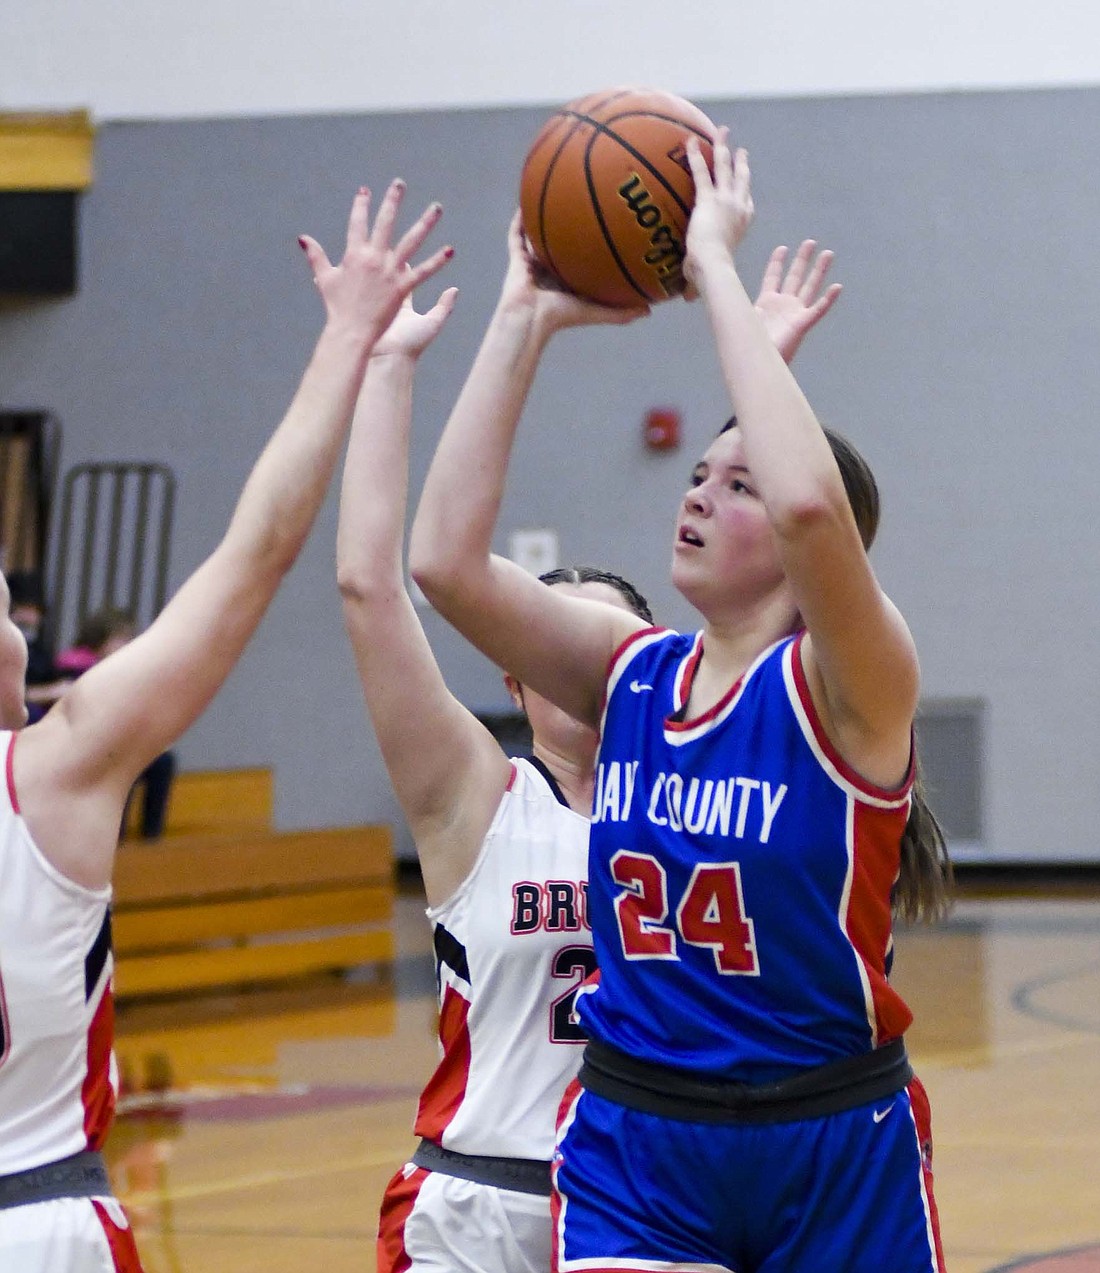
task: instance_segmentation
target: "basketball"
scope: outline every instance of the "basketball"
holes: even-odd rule
[[[524,228],[538,261],[571,293],[609,306],[630,307],[661,301],[682,293],[685,232],[695,196],[685,145],[687,134],[695,134],[710,165],[715,125],[702,111],[683,98],[658,90],[624,87],[585,95],[560,108],[540,131],[528,153],[522,173],[520,205]]]

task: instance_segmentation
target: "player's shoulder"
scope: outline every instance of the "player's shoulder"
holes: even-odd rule
[[[554,816],[560,812],[563,816],[582,817],[573,810],[552,771],[542,760],[535,756],[527,757],[511,757],[512,774],[502,806],[510,796],[537,807],[543,816]]]
[[[682,633],[670,628],[655,626],[646,626],[635,630],[619,644],[613,654],[610,666],[612,680],[624,668],[641,660],[674,659],[692,648],[699,638],[699,633]]]

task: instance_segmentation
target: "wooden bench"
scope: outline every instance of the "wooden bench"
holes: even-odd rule
[[[117,854],[113,910],[116,996],[120,999],[268,983],[305,974],[393,960],[394,942],[391,923],[394,898],[394,868],[391,833],[387,827],[365,826],[300,832],[233,830],[168,836],[156,842],[122,842]]]
[[[266,768],[246,768],[233,770],[184,772],[176,774],[171,786],[164,834],[169,837],[204,831],[223,832],[234,831],[265,831],[271,828],[274,799],[274,784],[272,771]],[[139,790],[131,801],[127,813],[125,836],[126,840],[138,838],[143,793]]]

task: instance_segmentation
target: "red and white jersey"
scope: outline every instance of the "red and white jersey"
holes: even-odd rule
[[[460,887],[444,904],[426,911],[433,925],[440,1008],[441,1063],[422,1094],[415,1126],[416,1133],[459,1153],[550,1161],[553,1148],[557,1110],[566,1087],[578,1070],[585,1040],[574,1015],[574,999],[581,982],[596,970],[587,913],[588,817],[571,810],[542,762],[515,759],[510,784],[502,798],[473,869]]]
[[[0,1176],[39,1166],[84,1150],[100,1149],[111,1121],[117,1088],[117,1071],[112,1053],[113,1021],[110,889],[90,890],[64,877],[38,850],[21,815],[12,775],[12,758],[16,735],[0,730],[0,755],[5,777],[0,783]]]

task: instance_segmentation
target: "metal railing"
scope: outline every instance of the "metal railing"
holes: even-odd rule
[[[68,471],[63,484],[51,600],[51,633],[55,640],[62,633],[74,632],[88,615],[108,605],[130,612],[140,630],[162,610],[167,594],[168,562],[175,498],[175,478],[168,466],[159,463],[114,461],[79,464]]]

